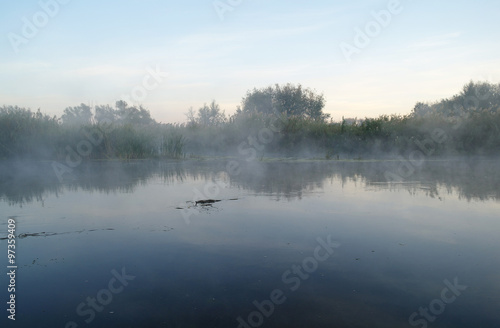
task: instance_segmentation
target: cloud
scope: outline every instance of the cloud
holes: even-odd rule
[[[108,65],[98,65],[94,66],[89,66],[71,70],[66,71],[66,73],[74,77],[96,77],[103,76],[126,77],[130,77],[142,74],[144,74],[144,69],[136,69],[122,66]]]
[[[32,71],[49,70],[52,66],[50,63],[42,61],[36,60],[31,60],[29,61],[11,61],[0,63],[0,69],[4,74],[8,72],[13,72],[17,74],[20,72]]]
[[[287,77],[296,76],[300,73],[302,76],[310,69],[311,65],[309,64],[304,64],[302,65],[292,65],[288,66],[276,67],[246,68],[236,68],[228,72],[224,77],[232,79],[236,78],[241,79],[259,79],[276,78],[282,79]]]
[[[459,32],[455,32],[451,33],[438,35],[427,38],[411,44],[407,47],[413,50],[421,50],[429,48],[442,47],[440,46],[448,45],[452,43],[454,39],[459,38],[462,34]]]
[[[180,39],[178,43],[180,45],[193,45],[199,47],[213,46],[223,44],[234,42],[239,42],[248,43],[256,41],[262,41],[272,39],[287,37],[297,37],[297,35],[313,32],[331,27],[331,23],[318,23],[299,27],[267,29],[250,29],[245,31],[240,30],[237,32],[225,32],[217,31],[202,33],[188,35]]]

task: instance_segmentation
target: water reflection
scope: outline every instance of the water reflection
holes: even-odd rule
[[[147,184],[151,179],[160,177],[164,183],[170,184],[187,180],[200,181],[220,178],[223,174],[231,186],[275,197],[289,199],[302,198],[304,193],[310,193],[323,189],[326,182],[338,181],[342,184],[353,182],[374,190],[407,190],[411,195],[423,194],[433,198],[440,198],[445,194],[456,194],[461,199],[481,201],[491,200],[500,201],[500,172],[498,168],[499,160],[451,160],[429,161],[420,166],[409,176],[401,181],[387,181],[386,172],[395,168],[399,162],[368,161],[334,162],[320,161],[292,161],[240,163],[241,172],[231,175],[226,173],[226,161],[221,160],[160,162],[156,161],[143,161],[121,162],[114,161],[85,163],[74,169],[71,175],[65,175],[62,184],[58,179],[50,162],[39,163],[13,162],[0,164],[0,198],[12,205],[20,205],[43,201],[46,196],[52,194],[56,195],[65,190],[80,190],[105,193],[132,193],[137,186]]]
[[[71,319],[81,327],[238,327],[237,317],[247,320],[256,309],[254,301],[265,302],[274,289],[282,289],[287,298],[262,325],[269,327],[408,327],[411,314],[440,296],[444,279],[459,278],[460,283],[470,286],[432,325],[436,327],[476,326],[481,317],[480,327],[497,327],[499,317],[495,300],[499,299],[498,223],[498,175],[495,161],[438,161],[425,163],[404,181],[388,183],[384,177],[395,162],[367,162],[285,161],[242,163],[240,174],[224,173],[227,161],[201,161],[164,162],[152,161],[87,163],[73,170],[73,178],[59,182],[49,163],[3,163],[0,181],[0,212],[17,220],[18,263],[22,271],[19,288],[20,327],[63,327]],[[136,278],[101,311],[89,325],[75,309],[89,297],[96,297],[112,278],[111,271],[122,269]],[[193,214],[188,225],[175,205],[190,200],[212,180],[225,185],[213,210]],[[283,274],[315,254],[318,236],[324,239],[330,237],[342,245],[306,279],[294,272],[283,279]],[[7,248],[5,221],[1,222],[0,248]],[[0,280],[1,287],[8,284],[5,274]],[[301,288],[292,290],[298,280]]]

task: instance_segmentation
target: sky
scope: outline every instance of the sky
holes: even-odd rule
[[[247,91],[276,84],[299,84],[324,95],[326,102],[325,110],[333,119],[374,117],[384,114],[409,114],[416,102],[438,100],[454,95],[470,80],[500,83],[500,1],[361,0],[357,1],[239,0],[194,0],[172,1],[165,0],[121,1],[68,0],[12,1],[0,0],[0,105],[17,105],[60,117],[65,108],[83,103],[90,105],[114,104],[116,100],[123,99],[133,105],[144,105],[159,122],[186,122],[185,114],[191,106],[196,109],[214,99],[227,114],[233,114]]]

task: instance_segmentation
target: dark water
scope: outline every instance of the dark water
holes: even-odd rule
[[[0,240],[3,273],[0,279],[2,305],[0,327],[358,327],[498,327],[500,323],[500,183],[499,160],[451,160],[428,162],[409,171],[392,162],[281,162],[240,164],[238,172],[227,170],[227,161],[95,163],[82,165],[59,181],[49,163],[30,163],[2,164],[0,178],[0,238],[7,238],[8,218],[16,220],[16,321],[7,320],[7,239]],[[397,172],[404,179],[387,183],[387,172]],[[192,203],[201,199],[221,200],[211,206]]]

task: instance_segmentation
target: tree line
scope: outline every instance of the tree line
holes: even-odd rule
[[[323,95],[300,85],[276,85],[249,90],[234,113],[228,116],[214,100],[195,110],[191,108],[186,112],[186,123],[174,124],[157,123],[144,106],[134,106],[118,100],[113,106],[107,105],[89,106],[84,104],[66,108],[60,118],[14,106],[0,106],[0,158],[62,159],[91,132],[100,136],[98,144],[93,145],[91,152],[82,151],[88,159],[182,158],[187,156],[210,155],[240,155],[252,141],[262,139],[263,131],[267,133],[265,140],[254,147],[261,156],[304,156],[331,159],[400,155],[427,146],[436,134],[440,135],[439,142],[434,141],[429,156],[442,155],[498,155],[500,148],[500,85],[486,82],[469,82],[456,94],[448,98],[429,103],[419,102],[408,115],[382,115],[376,118],[346,119],[335,122],[324,112],[325,100]]]

